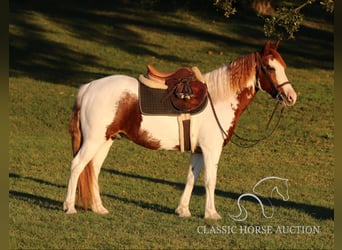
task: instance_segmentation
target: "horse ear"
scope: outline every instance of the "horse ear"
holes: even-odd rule
[[[272,48],[276,50],[277,50],[279,46],[280,40],[278,40],[273,44]]]
[[[265,44],[262,50],[262,54],[267,54],[267,53],[271,46],[271,44],[270,40],[267,40],[265,43]]]

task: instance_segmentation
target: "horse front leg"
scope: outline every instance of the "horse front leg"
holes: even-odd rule
[[[203,151],[204,157],[205,172],[204,181],[206,193],[205,216],[205,218],[218,220],[222,218],[218,213],[216,210],[215,205],[214,197],[215,193],[217,175],[217,171],[220,155],[221,155],[222,147],[220,149],[212,150],[215,149],[211,147],[209,151]]]
[[[177,208],[175,212],[181,217],[190,217],[191,215],[189,208],[189,204],[192,191],[201,169],[203,165],[203,155],[200,153],[195,153],[191,155],[189,170],[187,178],[186,186],[185,187]]]

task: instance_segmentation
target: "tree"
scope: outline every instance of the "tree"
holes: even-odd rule
[[[304,19],[304,16],[301,11],[311,5],[319,1],[316,0],[304,0],[298,3],[300,1],[292,1],[290,4],[288,1],[256,0],[242,1],[243,5],[248,6],[264,19],[264,33],[267,38],[273,38],[282,40],[285,39],[294,39],[294,33],[298,31]],[[227,18],[237,13],[237,0],[214,0],[214,5],[223,10],[224,14]],[[334,10],[334,0],[323,0],[318,2],[325,11],[332,13]]]

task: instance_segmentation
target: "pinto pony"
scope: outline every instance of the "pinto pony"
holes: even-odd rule
[[[113,75],[90,82],[81,86],[76,99],[70,124],[70,130],[72,138],[72,145],[74,157],[71,164],[71,173],[68,183],[67,195],[63,207],[67,214],[76,213],[75,204],[76,192],[78,188],[78,195],[86,210],[89,204],[93,211],[102,214],[109,212],[102,204],[99,191],[98,179],[101,167],[114,140],[123,136],[140,145],[150,149],[179,150],[179,130],[176,116],[159,115],[149,116],[141,113],[139,105],[138,92],[139,84],[138,79],[123,75]],[[235,60],[228,64],[203,75],[206,84],[211,98],[210,103],[201,112],[191,116],[191,137],[198,150],[191,153],[190,166],[184,191],[180,199],[176,212],[181,217],[187,217],[191,216],[189,208],[190,197],[196,180],[202,167],[205,167],[204,181],[206,193],[205,218],[220,219],[221,217],[216,210],[214,202],[214,196],[218,164],[223,146],[227,144],[241,115],[259,90],[266,92],[287,106],[295,104],[297,96],[285,73],[286,64],[277,50],[279,42],[272,43],[268,40],[261,51],[249,54]]]

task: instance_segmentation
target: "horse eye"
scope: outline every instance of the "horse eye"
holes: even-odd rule
[[[274,72],[275,70],[275,68],[270,66],[267,66],[267,70],[271,72]]]

